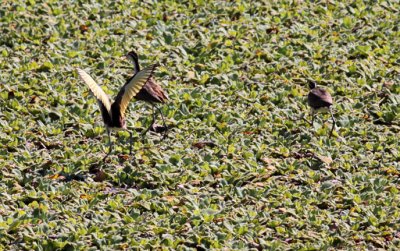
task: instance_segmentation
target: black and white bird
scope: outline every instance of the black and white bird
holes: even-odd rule
[[[117,95],[114,102],[112,104],[108,96],[94,80],[92,77],[83,70],[78,68],[77,71],[81,79],[83,80],[97,100],[100,108],[104,124],[106,126],[109,139],[109,151],[103,160],[104,160],[111,154],[113,145],[111,139],[111,130],[127,129],[125,115],[126,110],[131,99],[135,97],[152,76],[155,69],[156,65],[152,65],[140,71],[137,71],[134,76],[130,78],[120,90]],[[132,154],[132,133],[130,132],[130,154]]]
[[[313,125],[314,120],[316,112],[328,112],[332,115],[331,116],[333,122],[329,138],[332,134],[336,123],[332,110],[333,101],[332,97],[328,91],[322,88],[317,86],[316,82],[310,80],[309,85],[310,91],[308,94],[308,104],[311,108],[311,112],[312,118],[311,125]]]

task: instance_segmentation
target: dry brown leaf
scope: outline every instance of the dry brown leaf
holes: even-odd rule
[[[317,155],[316,157],[321,161],[327,164],[331,164],[333,161],[331,157],[327,156]]]

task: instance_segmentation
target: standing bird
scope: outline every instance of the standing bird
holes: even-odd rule
[[[325,112],[329,111],[331,115],[331,117],[333,121],[332,128],[329,137],[331,137],[336,123],[335,119],[332,112],[332,107],[331,107],[333,103],[332,97],[329,92],[322,88],[318,87],[314,81],[310,81],[309,84],[310,89],[311,89],[308,95],[308,104],[311,108],[312,119],[311,124],[312,126],[315,117],[315,113],[320,112]]]
[[[104,123],[107,129],[109,139],[110,149],[107,155],[102,159],[105,160],[112,151],[111,130],[116,129],[127,129],[125,117],[125,112],[131,99],[138,93],[151,77],[155,69],[156,65],[152,65],[140,71],[136,72],[134,76],[130,78],[120,90],[116,97],[114,102],[112,103],[107,95],[93,79],[93,78],[84,71],[78,68],[77,70],[80,77],[86,84],[97,99],[101,112]],[[130,132],[130,154],[132,154],[132,133]]]
[[[152,113],[153,118],[152,122],[148,128],[143,132],[143,136],[152,128],[155,122],[156,116],[156,112],[155,114],[154,107],[155,107],[161,115],[163,122],[164,130],[163,140],[166,136],[166,133],[168,129],[167,125],[166,125],[164,116],[160,108],[155,104],[160,103],[164,103],[169,100],[167,93],[163,90],[161,86],[157,84],[153,78],[149,78],[147,82],[143,87],[137,94],[134,99],[147,102],[151,104],[153,115]],[[138,59],[138,54],[133,51],[131,51],[124,56],[129,59],[134,65],[134,69],[136,75],[140,70]]]

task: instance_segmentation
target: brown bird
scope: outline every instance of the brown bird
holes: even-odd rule
[[[152,65],[140,71],[136,72],[134,76],[130,78],[120,90],[117,95],[114,102],[112,103],[107,95],[93,79],[93,78],[84,71],[78,68],[77,70],[79,75],[89,88],[92,93],[97,99],[101,111],[102,117],[108,133],[110,150],[103,160],[107,158],[112,151],[111,130],[127,129],[126,125],[125,114],[127,108],[130,100],[138,93],[151,77],[155,69],[156,65]],[[132,154],[132,133],[130,132],[130,154]]]
[[[331,115],[331,117],[333,121],[332,128],[329,137],[331,137],[333,131],[336,123],[335,119],[332,112],[332,108],[333,102],[332,97],[329,92],[322,88],[318,87],[317,88],[316,82],[310,80],[309,85],[310,89],[311,89],[308,95],[308,104],[311,108],[312,119],[311,124],[312,126],[315,117],[315,113],[320,112],[325,112],[329,111]]]
[[[161,115],[163,122],[164,130],[165,128],[164,134],[162,139],[166,138],[166,133],[168,129],[165,120],[164,116],[160,108],[155,104],[160,103],[164,103],[169,100],[167,93],[163,90],[161,86],[157,84],[153,78],[151,77],[143,87],[137,94],[135,97],[136,100],[144,101],[150,103],[152,107],[153,119],[149,127],[144,131],[142,135],[145,135],[153,126],[155,122],[156,116],[156,112],[155,114],[154,107],[155,107]],[[124,56],[129,59],[134,64],[134,68],[135,74],[140,71],[140,68],[138,60],[138,56],[136,52],[131,51]]]

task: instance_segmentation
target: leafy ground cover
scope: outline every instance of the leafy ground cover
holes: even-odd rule
[[[103,1],[87,3],[83,1],[2,1],[0,12],[0,141],[0,249],[74,250],[166,248],[177,249],[294,249],[298,250],[343,249],[397,249],[400,245],[399,146],[400,112],[400,1],[201,1]],[[138,102],[130,104],[127,124],[134,133],[134,157],[128,157],[128,132],[119,132],[115,152],[106,163],[100,162],[107,150],[107,137],[96,102],[77,75],[75,67],[85,68],[112,97],[132,72],[133,66],[119,58],[131,49],[138,51],[142,65],[160,62],[155,78],[168,91],[171,101],[162,107],[171,128],[164,142],[155,132],[142,141],[139,133],[151,122],[149,105]],[[314,79],[334,95],[337,127],[332,138],[328,138],[330,127],[329,116],[321,115],[312,128],[305,120],[309,115],[305,100],[308,79]]]

